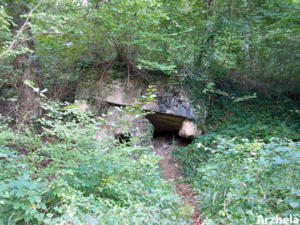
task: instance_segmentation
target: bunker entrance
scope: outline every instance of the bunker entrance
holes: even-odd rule
[[[189,144],[192,140],[184,138],[178,135],[180,129],[181,129],[183,121],[187,120],[185,119],[187,118],[168,114],[160,113],[155,113],[153,114],[147,115],[146,118],[151,122],[154,127],[154,130],[153,139],[160,138],[164,138],[164,140],[171,144],[174,142],[180,143],[184,146]]]
[[[155,132],[162,133],[178,133],[178,132],[180,129],[183,122],[186,118],[178,116],[176,116],[168,114],[159,113],[156,113],[148,115],[146,117],[153,125],[155,129]]]

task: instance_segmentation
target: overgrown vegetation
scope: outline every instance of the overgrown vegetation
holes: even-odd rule
[[[278,0],[265,1],[253,0],[249,1],[239,0],[222,1],[210,0],[182,0],[178,1],[148,0],[112,0],[108,1],[88,0],[29,0],[23,1],[1,0],[0,5],[0,66],[0,87],[2,87],[2,95],[22,101],[28,101],[24,97],[30,90],[24,91],[23,81],[27,79],[33,81],[41,88],[48,88],[48,97],[73,100],[77,84],[95,77],[100,78],[113,65],[117,63],[132,76],[147,80],[153,71],[169,76],[178,82],[205,92],[215,90],[227,80],[239,82],[246,89],[251,89],[264,94],[277,95],[285,94],[294,97],[299,96],[299,30],[299,1],[295,0],[282,1]]]
[[[217,99],[210,116],[207,134],[197,138],[192,144],[187,147],[178,149],[174,152],[173,160],[180,160],[184,165],[184,173],[199,195],[203,224],[256,224],[259,214],[265,218],[278,217],[299,217],[300,202],[299,197],[300,184],[299,161],[300,157],[299,126],[298,114],[289,100],[285,103],[281,100],[276,101],[264,98],[257,98],[240,102],[234,102],[226,98],[222,97]]]
[[[165,183],[158,170],[158,158],[149,151],[150,146],[138,147],[117,144],[111,141],[99,146],[96,135],[102,120],[93,115],[78,113],[73,106],[78,88],[83,83],[98,83],[113,70],[126,75],[128,82],[132,77],[148,82],[154,74],[167,77],[171,87],[180,87],[194,104],[196,113],[203,115],[196,122],[205,132],[205,136],[197,137],[191,145],[177,150],[174,155],[174,160],[180,160],[184,166],[184,173],[200,196],[202,220],[203,224],[253,224],[258,215],[299,215],[299,166],[300,28],[300,0],[60,0],[0,0],[0,224],[185,224],[189,223],[189,212],[185,212],[172,186]],[[45,94],[49,101],[44,105]]]
[[[231,100],[227,97],[224,96],[217,98],[207,118],[207,132],[210,134],[215,133],[232,137],[248,138],[250,140],[262,140],[266,142],[272,137],[287,138],[296,141],[300,141],[299,130],[299,126],[300,122],[299,117],[299,106],[293,101],[285,97],[277,98],[268,98],[261,95],[251,99],[235,99]]]
[[[135,147],[113,142],[107,143],[104,147],[98,144],[96,135],[99,128],[99,122],[90,115],[79,113],[73,106],[57,103],[46,104],[49,111],[45,118],[40,120],[34,127],[24,126],[22,130],[16,131],[9,127],[9,121],[1,119],[0,130],[0,216],[0,224],[144,224],[184,224],[188,223],[190,215],[183,209],[179,198],[174,192],[172,186],[164,181],[159,172],[158,167],[159,157],[150,151],[149,147]],[[68,119],[75,115],[77,119]]]

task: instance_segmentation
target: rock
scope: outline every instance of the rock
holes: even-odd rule
[[[178,134],[180,135],[178,136],[185,138],[190,139],[194,138],[197,134],[197,126],[192,122],[188,120],[184,120],[182,123],[181,127]]]

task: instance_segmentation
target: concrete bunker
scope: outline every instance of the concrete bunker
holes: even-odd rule
[[[186,139],[192,139],[202,132],[197,129],[197,125],[192,121],[199,120],[198,116],[194,112],[194,107],[183,88],[170,84],[168,78],[164,77],[150,77],[154,80],[147,84],[134,76],[129,80],[124,75],[116,76],[112,70],[109,72],[97,82],[90,85],[79,85],[77,93],[77,99],[84,99],[93,102],[103,112],[108,112],[104,119],[107,121],[102,127],[100,136],[109,136],[114,138],[116,135],[130,133],[132,139],[148,140],[153,139],[153,129],[155,133],[172,133]],[[138,111],[152,112],[143,117],[140,117],[134,113],[124,114],[122,110],[118,110],[114,107],[136,107],[136,105],[141,106]],[[142,99],[147,95],[147,91],[150,86],[155,88],[155,99],[145,104],[141,104]],[[200,105],[196,105],[198,110]]]

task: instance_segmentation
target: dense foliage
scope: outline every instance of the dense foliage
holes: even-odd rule
[[[225,98],[218,98],[209,118],[209,130],[206,135],[199,137],[188,147],[177,149],[173,156],[173,160],[180,160],[184,165],[184,173],[192,184],[199,195],[204,224],[255,224],[258,219],[258,215],[262,215],[266,218],[270,218],[276,215],[280,217],[299,216],[300,203],[299,199],[300,181],[299,164],[300,154],[299,131],[299,123],[296,119],[297,114],[292,105],[274,101],[259,98],[240,102],[231,102]]]
[[[149,147],[135,147],[117,144],[112,141],[99,146],[96,135],[100,122],[95,115],[81,115],[71,105],[60,102],[74,102],[78,85],[87,82],[95,83],[108,74],[110,69],[141,79],[148,82],[155,73],[169,78],[170,86],[179,85],[197,106],[206,103],[207,107],[194,109],[203,116],[197,122],[200,129],[205,129],[205,135],[195,139],[191,145],[177,150],[173,158],[182,161],[184,173],[193,185],[201,200],[201,216],[204,224],[253,224],[257,215],[296,215],[299,210],[299,136],[300,56],[300,0],[67,0],[0,0],[0,224],[96,224],[99,220],[104,224],[187,224],[191,213],[185,209],[171,186],[165,182],[158,171],[158,157],[149,151]],[[50,100],[44,105],[45,94]]]
[[[204,224],[256,224],[259,215],[263,215],[265,218],[279,216],[281,217],[298,216],[300,204],[299,197],[299,184],[300,180],[299,171],[299,166],[300,148],[299,144],[292,141],[272,138],[268,144],[258,141],[250,141],[247,139],[242,139],[217,136],[210,138],[209,144],[206,144],[207,139],[201,138],[182,152],[177,152],[177,157],[181,159],[186,165],[185,173],[189,177],[193,178],[192,182],[199,196],[203,216],[202,220]]]
[[[178,196],[174,192],[172,186],[164,181],[158,170],[158,157],[147,147],[133,147],[122,145],[112,141],[104,146],[99,144],[96,138],[96,132],[99,127],[91,115],[82,115],[69,105],[54,103],[47,106],[49,112],[46,119],[42,119],[36,126],[40,125],[39,132],[26,126],[23,131],[17,131],[9,128],[7,120],[1,119],[0,132],[0,224],[7,224],[156,224],[185,224],[189,222],[190,212],[184,209]],[[76,115],[76,119],[66,119]]]
[[[49,90],[48,95],[55,98],[73,98],[78,82],[101,76],[115,61],[131,74],[139,76],[143,79],[149,79],[149,72],[156,71],[172,76],[175,80],[180,79],[185,85],[211,91],[221,89],[225,79],[238,81],[246,89],[253,89],[262,93],[272,95],[286,94],[297,97],[299,93],[299,45],[299,0],[282,1],[278,0],[264,1],[256,1],[232,0],[228,1],[200,0],[179,1],[147,0],[138,1],[132,0],[112,1],[80,0],[62,0],[58,1],[48,0],[41,1],[35,0],[18,1],[2,0],[0,4],[0,52],[0,85],[9,89],[3,91],[6,96],[21,99],[25,67],[31,67],[31,80],[40,86]],[[68,83],[68,91],[65,90]]]
[[[217,98],[207,118],[207,133],[211,134],[214,133],[235,137],[247,138],[251,140],[260,139],[264,140],[266,142],[273,137],[286,138],[298,141],[300,140],[299,131],[300,133],[299,126],[300,122],[299,115],[299,106],[289,99],[285,98],[267,98],[263,96],[258,96],[254,98],[246,100],[242,98],[240,102],[238,98],[231,100],[224,96]]]

